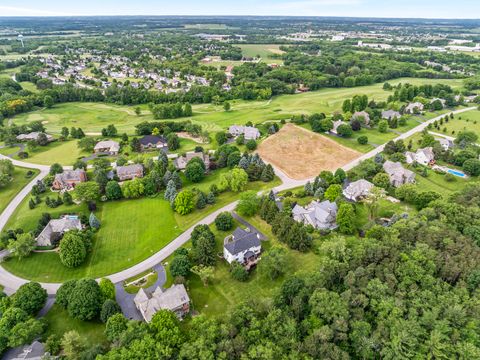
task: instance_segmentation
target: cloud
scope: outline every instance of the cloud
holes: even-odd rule
[[[17,7],[7,6],[0,6],[0,16],[67,16],[72,14],[70,14],[53,11],[28,8]]]

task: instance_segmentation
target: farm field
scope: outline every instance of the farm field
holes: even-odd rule
[[[13,176],[13,180],[7,186],[0,188],[0,214],[5,209],[12,199],[16,196],[18,192],[30,182],[38,173],[38,171],[33,169],[27,169],[19,167],[15,167]],[[27,174],[29,171],[33,173],[33,175],[27,178]]]
[[[222,105],[202,104],[193,106],[194,116],[190,118],[181,118],[203,126],[206,131],[220,131],[234,124],[243,124],[250,121],[256,124],[268,121],[278,121],[284,119],[288,119],[297,114],[309,114],[317,112],[331,113],[340,110],[344,100],[358,94],[367,94],[371,99],[384,100],[392,93],[382,89],[383,84],[374,84],[369,86],[350,88],[325,89],[313,92],[291,95],[281,95],[267,101],[245,101],[239,100],[231,102],[232,110],[228,112],[224,112]],[[133,134],[135,130],[134,125],[144,121],[152,121],[153,117],[147,109],[146,104],[142,108],[142,116],[136,116],[133,107],[99,103],[67,103],[55,105],[52,109],[44,109],[19,115],[13,118],[13,122],[19,125],[26,124],[32,121],[43,121],[48,131],[54,133],[60,133],[62,127],[80,127],[87,133],[100,134],[101,129],[112,123],[117,127],[119,133]],[[414,84],[427,84],[444,83],[456,88],[462,87],[462,80],[425,79],[401,78],[389,83],[395,84],[408,82]]]
[[[278,167],[290,177],[294,179],[306,179],[317,175],[323,170],[329,170],[333,171],[358,157],[361,153],[345,147],[322,135],[311,132],[301,127],[296,126],[292,124],[286,124],[279,132],[269,137],[259,145],[258,152],[262,158]]]

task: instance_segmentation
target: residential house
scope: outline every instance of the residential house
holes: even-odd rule
[[[111,140],[102,140],[95,145],[94,150],[95,153],[102,153],[112,155],[118,155],[119,149],[120,151],[120,146],[118,142]]]
[[[400,162],[394,162],[387,160],[383,165],[383,169],[388,175],[392,186],[397,187],[407,183],[415,183],[415,173],[409,170],[404,168]]]
[[[142,178],[143,176],[143,166],[140,164],[129,164],[131,165],[119,166],[116,169],[117,175],[120,180],[120,181],[131,180],[135,178]]]
[[[223,255],[226,261],[231,264],[234,260],[245,265],[249,268],[257,262],[258,256],[261,252],[261,242],[258,233],[254,232],[249,229],[245,230],[237,227],[231,235],[225,238],[224,245]]]
[[[418,102],[413,102],[415,103],[409,103],[405,108],[404,112],[406,113],[413,114],[417,112],[420,112],[424,110],[424,106],[422,103]]]
[[[16,138],[17,140],[22,141],[38,141],[38,139],[41,134],[45,134],[48,142],[50,142],[54,141],[54,139],[52,135],[46,134],[42,132],[30,132],[32,133],[22,134],[18,135]]]
[[[168,147],[166,138],[162,136],[148,135],[146,135],[139,140],[142,150],[143,151],[147,150],[148,149],[157,149],[168,150]]]
[[[67,215],[59,219],[51,219],[36,239],[37,246],[52,246],[62,237],[65,232],[76,229],[81,231],[82,226],[78,216],[69,216]]]
[[[361,111],[359,112],[355,112],[352,116],[352,120],[357,120],[361,122],[362,124],[368,126],[370,122],[370,115],[365,111]]]
[[[174,312],[178,318],[183,318],[190,310],[190,300],[187,292],[183,284],[175,284],[164,291],[159,285],[152,294],[148,294],[142,287],[134,298],[134,303],[146,322],[150,322],[155,313],[162,309]]]
[[[202,152],[198,152],[190,151],[185,154],[185,156],[180,156],[174,160],[174,164],[177,169],[179,170],[183,170],[187,167],[186,166],[190,160],[196,157],[200,158],[204,163],[207,170],[209,169],[210,162],[209,157],[209,155],[205,154]]]
[[[394,118],[398,118],[397,119],[401,117],[401,115],[398,111],[392,110],[385,110],[387,111],[382,111],[382,118],[385,119],[390,120]]]
[[[229,132],[232,136],[236,137],[240,135],[243,135],[245,140],[251,140],[251,139],[255,140],[259,138],[260,137],[260,133],[258,129],[254,127],[248,126],[243,126],[233,125],[229,127]]]
[[[333,202],[327,200],[322,202],[313,201],[305,208],[297,204],[295,206],[292,211],[293,217],[295,221],[301,222],[307,225],[311,225],[317,229],[326,229],[331,230],[337,227],[336,221],[336,217],[338,209],[337,204]]]
[[[435,140],[439,142],[443,149],[446,151],[452,148],[453,148],[454,144],[452,140],[445,138],[435,138]]]
[[[55,175],[52,185],[52,188],[56,190],[70,190],[74,188],[78,183],[85,182],[87,181],[87,176],[86,172],[82,169],[77,169],[75,170],[65,170],[61,173]]]
[[[351,183],[346,187],[345,187],[343,191],[343,195],[349,200],[354,201],[358,201],[365,197],[369,194],[371,189],[374,185],[368,181],[364,179],[360,179],[360,180]]]
[[[434,157],[433,148],[431,147],[426,147],[428,148],[418,149],[415,153],[411,152],[407,152],[405,153],[406,159],[407,164],[411,164],[415,162],[422,165],[426,166],[434,162]]]

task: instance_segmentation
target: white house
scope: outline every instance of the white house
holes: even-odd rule
[[[343,191],[343,195],[349,200],[353,201],[357,201],[365,197],[369,194],[371,189],[374,185],[368,181],[364,179],[360,179],[360,180],[350,183]]]
[[[336,221],[336,217],[338,208],[336,203],[327,200],[322,202],[313,201],[305,208],[297,204],[292,210],[292,214],[295,221],[301,222],[307,225],[311,225],[317,229],[335,229],[337,226]]]
[[[234,260],[242,264],[247,264],[255,262],[261,252],[261,242],[258,233],[249,230],[244,230],[240,228],[236,228],[232,235],[228,236],[225,240],[223,252],[223,255],[226,261],[231,264]]]
[[[426,147],[428,148],[418,149],[415,153],[411,152],[407,152],[405,153],[406,159],[407,164],[411,164],[415,162],[422,165],[426,166],[430,164],[430,163],[434,161],[434,157],[433,148],[431,147]]]
[[[453,141],[450,140],[446,138],[435,138],[435,140],[439,142],[443,149],[447,151],[448,150],[454,146]]]

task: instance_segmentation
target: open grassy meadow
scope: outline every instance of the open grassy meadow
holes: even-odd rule
[[[283,60],[274,57],[273,55],[280,55],[284,53],[284,51],[280,50],[280,45],[274,44],[243,44],[239,45],[235,45],[242,49],[243,56],[250,57],[260,57],[262,62],[279,64],[283,64]]]
[[[17,194],[24,187],[38,174],[38,170],[21,168],[22,167],[15,167],[13,176],[13,180],[4,187],[0,187],[0,214],[5,209],[10,202]],[[31,176],[27,177],[27,173],[31,172]]]
[[[431,131],[446,135],[447,136],[456,137],[458,133],[464,130],[472,131],[477,134],[480,138],[480,110],[473,110],[455,116],[453,120],[449,118],[449,122],[442,125],[440,125],[440,131],[435,129],[431,129]],[[446,131],[443,130],[446,129]]]
[[[226,113],[221,105],[203,104],[193,106],[194,116],[190,118],[183,118],[203,126],[205,130],[213,132],[223,130],[234,124],[244,124],[249,121],[259,123],[284,119],[288,119],[297,114],[308,114],[318,112],[330,113],[340,110],[344,100],[358,94],[367,94],[371,99],[384,100],[392,93],[382,90],[382,84],[376,84],[368,86],[349,88],[325,89],[318,91],[292,95],[281,95],[267,101],[244,101],[240,100],[232,101],[232,110]],[[13,118],[13,122],[19,125],[26,124],[32,121],[43,121],[49,133],[60,133],[62,127],[80,127],[87,133],[97,134],[109,124],[115,124],[120,134],[126,131],[129,135],[134,133],[136,124],[145,121],[152,121],[153,117],[144,105],[142,109],[142,116],[135,115],[133,107],[99,103],[66,103],[56,105],[50,109],[43,109],[19,115]],[[424,79],[404,78],[389,82],[393,84],[408,82],[414,84],[427,84],[444,83],[456,88],[462,87],[462,80]]]
[[[53,163],[59,163],[62,165],[71,165],[78,159],[90,155],[90,154],[78,148],[76,139],[64,142],[56,141],[44,146],[37,146],[32,152],[26,148],[25,151],[29,153],[29,157],[23,161],[36,164],[45,165],[50,165]],[[0,153],[7,155],[19,150],[19,147],[8,148],[0,149]],[[14,159],[20,159],[15,154]]]

